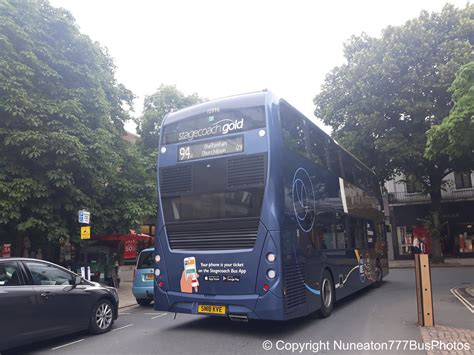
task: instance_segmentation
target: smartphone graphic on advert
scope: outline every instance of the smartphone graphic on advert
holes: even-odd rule
[[[187,281],[190,277],[191,279],[193,289],[194,287],[195,292],[197,292],[197,288],[199,285],[197,278],[196,262],[195,257],[188,257],[184,259],[184,265],[185,277]]]

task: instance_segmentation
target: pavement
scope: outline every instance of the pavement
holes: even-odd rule
[[[393,269],[380,288],[368,288],[337,302],[332,315],[326,319],[310,316],[286,322],[252,321],[245,323],[232,322],[222,317],[211,317],[181,314],[176,315],[164,312],[155,312],[152,307],[131,306],[119,309],[119,317],[111,332],[98,336],[80,333],[36,344],[20,349],[14,349],[13,353],[48,354],[250,354],[271,354],[276,353],[297,354],[301,353],[350,354],[474,354],[474,316],[469,310],[450,290],[454,288],[474,288],[474,273],[465,267],[433,268],[432,277],[435,327],[425,328],[418,327],[414,271],[410,269]],[[463,350],[426,349],[427,344],[441,344],[441,340],[450,347],[461,344]],[[125,295],[126,285],[132,283],[124,278],[120,293]],[[353,346],[363,346],[357,350]]]
[[[462,329],[440,325],[436,325],[433,327],[420,327],[421,334],[424,342],[427,343],[433,344],[433,342],[439,342],[440,349],[430,350],[427,351],[427,355],[439,355],[462,354],[473,354],[474,350],[474,330]],[[465,345],[460,344],[471,344],[470,349],[465,349]],[[452,350],[448,350],[449,346],[450,343]],[[458,350],[462,348],[464,350]]]
[[[446,258],[443,263],[437,264],[430,262],[431,268],[452,267],[474,267],[474,258]],[[389,266],[391,269],[406,268],[414,268],[414,259],[410,260],[389,260]]]
[[[119,308],[123,308],[132,306],[137,304],[135,298],[132,293],[133,277],[133,272],[134,266],[124,265],[126,266],[121,266],[119,271],[120,275],[120,287],[118,288],[119,300]]]

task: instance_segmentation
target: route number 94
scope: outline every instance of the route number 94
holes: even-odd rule
[[[179,151],[180,159],[178,160],[186,160],[191,158],[190,147],[188,146],[186,147],[180,147]]]

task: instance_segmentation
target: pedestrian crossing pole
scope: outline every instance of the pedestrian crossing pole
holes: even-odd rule
[[[431,278],[431,273],[428,254],[415,254],[415,265],[416,287],[417,299],[418,321],[418,325],[426,327],[430,327],[434,326],[433,304]]]

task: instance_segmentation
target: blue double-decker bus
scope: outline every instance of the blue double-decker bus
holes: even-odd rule
[[[196,105],[167,115],[162,125],[158,161],[158,187],[159,203],[155,252],[155,310],[173,312],[225,316],[233,320],[261,319],[286,320],[306,315],[319,310],[323,317],[329,316],[336,301],[369,285],[378,285],[388,273],[388,264],[380,188],[374,173],[284,100],[278,98],[270,92],[266,91],[220,99]]]

